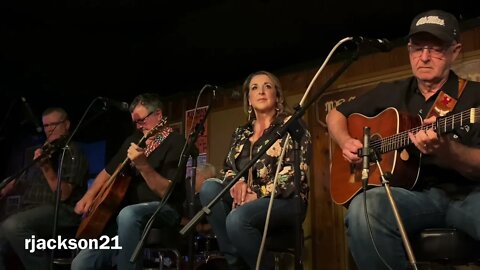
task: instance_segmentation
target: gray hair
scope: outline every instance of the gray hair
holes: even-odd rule
[[[63,108],[57,107],[50,107],[46,109],[45,109],[42,114],[42,117],[50,114],[54,112],[56,112],[60,113],[62,121],[63,120],[69,120],[69,117],[67,113]]]
[[[216,167],[209,163],[204,163],[206,164],[199,165],[196,169],[197,173],[200,173],[206,176],[206,179],[215,177],[216,175]]]
[[[159,95],[155,93],[144,93],[135,97],[129,107],[130,112],[134,112],[133,111],[137,105],[138,106],[139,104],[144,106],[149,112],[152,112],[159,109],[163,114],[164,110],[164,106]]]

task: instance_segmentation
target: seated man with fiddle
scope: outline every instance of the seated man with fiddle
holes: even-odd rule
[[[6,256],[12,251],[19,257],[25,269],[48,269],[49,263],[49,255],[42,251],[36,251],[32,254],[25,246],[25,240],[33,237],[46,239],[51,237],[53,229],[56,191],[57,189],[58,167],[61,166],[61,194],[58,217],[58,227],[70,227],[78,225],[80,218],[73,210],[74,206],[85,191],[88,171],[88,165],[86,157],[80,150],[79,146],[73,142],[69,143],[61,164],[59,150],[66,143],[65,139],[68,134],[70,123],[67,113],[61,108],[48,108],[43,112],[42,119],[46,140],[44,145],[35,150],[31,167],[27,168],[23,174],[6,185],[0,192],[0,197],[6,196],[16,190],[23,190],[21,206],[18,212],[10,216],[0,224],[0,269],[7,269]]]

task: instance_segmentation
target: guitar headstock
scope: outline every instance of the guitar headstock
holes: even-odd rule
[[[470,111],[470,122],[471,124],[475,123],[479,123],[480,121],[480,108],[471,108]]]
[[[469,124],[480,123],[480,108],[470,108],[470,109],[457,113],[437,118],[436,123],[432,124],[434,129],[438,134],[442,134],[450,132],[456,128]]]

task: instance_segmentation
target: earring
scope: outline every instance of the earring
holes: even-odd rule
[[[247,112],[248,110],[248,122],[250,122],[252,118],[252,112],[253,110],[251,105],[249,105]]]

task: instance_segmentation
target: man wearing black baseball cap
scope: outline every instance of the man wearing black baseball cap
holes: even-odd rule
[[[451,14],[441,10],[432,10],[420,14],[415,17],[411,24],[409,35],[409,37],[418,33],[424,32],[429,33],[435,36],[441,40],[448,43],[455,41],[459,42],[459,24],[456,18]]]
[[[468,109],[480,107],[480,83],[465,80],[458,77],[451,69],[452,64],[462,50],[458,20],[452,14],[436,9],[419,14],[412,22],[408,36],[408,53],[413,76],[395,82],[383,83],[364,95],[350,102],[345,102],[328,113],[327,118],[328,132],[341,148],[343,157],[353,164],[361,163],[362,159],[356,154],[363,146],[362,142],[351,136],[347,127],[347,118],[354,113],[359,113],[367,117],[380,117],[379,113],[392,106],[399,111],[421,116],[425,124],[436,124],[408,133],[408,140],[416,147],[399,149],[394,167],[407,159],[417,157],[421,158],[413,187],[404,188],[395,186],[391,190],[406,230],[411,236],[427,228],[444,227],[453,227],[465,232],[480,241],[480,165],[480,124],[467,124],[471,116]],[[374,187],[356,195],[348,202],[348,210],[345,221],[350,250],[357,265],[360,270],[385,269],[407,269],[409,265],[394,215],[383,187]],[[437,123],[435,118],[449,111],[460,118],[444,118]],[[398,179],[400,167],[393,171],[393,180],[401,182],[410,179]],[[444,131],[452,129],[452,133],[437,133],[436,129]],[[366,224],[365,211],[367,211],[370,227]]]

